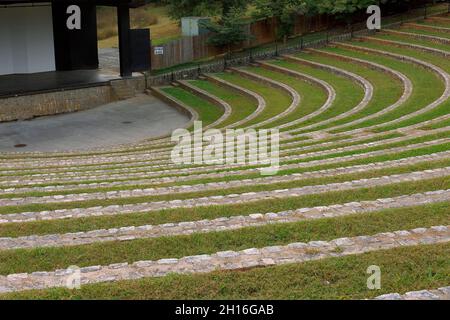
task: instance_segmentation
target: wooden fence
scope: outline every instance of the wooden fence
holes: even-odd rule
[[[175,65],[192,62],[196,60],[223,54],[226,50],[208,44],[209,35],[205,34],[200,36],[184,37],[159,46],[152,46],[151,51],[151,65],[153,70],[165,68]],[[273,42],[276,40],[277,27],[277,23],[276,19],[271,18],[253,22],[245,27],[245,31],[253,37],[245,42],[241,45],[234,49],[247,48]],[[299,35],[312,32],[324,30],[330,27],[334,22],[333,18],[326,15],[310,16],[299,16],[296,20],[294,31],[295,35]]]
[[[199,35],[201,36],[185,37],[172,41],[160,46],[151,46],[151,65],[153,70],[155,70],[189,62],[199,59],[211,56],[214,56],[221,53],[221,51],[213,46],[207,44],[208,35]]]

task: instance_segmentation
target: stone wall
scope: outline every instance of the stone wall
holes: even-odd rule
[[[78,111],[88,109],[114,101],[112,94],[111,87],[107,85],[93,87],[44,93],[0,99],[0,122],[6,121],[23,120],[30,119],[34,117]]]
[[[145,76],[141,75],[139,76],[135,76],[135,75],[131,78],[129,78],[117,80],[115,81],[120,81],[133,88],[136,92],[141,93],[145,91],[146,89],[146,83]]]
[[[42,116],[73,112],[89,109],[94,107],[112,102],[117,100],[109,83],[104,83],[106,84],[89,87],[48,92],[12,97],[0,99],[0,122],[31,119],[35,117]],[[133,78],[117,80],[123,82],[134,90],[134,92],[143,93],[146,89],[146,81],[144,76],[138,76]]]

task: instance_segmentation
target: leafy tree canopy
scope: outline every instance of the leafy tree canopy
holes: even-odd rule
[[[276,19],[278,23],[278,38],[286,40],[293,32],[296,17],[300,14],[308,15],[321,14],[325,14],[334,15],[346,21],[350,24],[352,22],[353,14],[362,10],[373,4],[400,4],[409,3],[411,0],[159,0],[169,5],[169,11],[171,16],[176,19],[186,16],[203,16],[220,17],[216,22],[207,24],[206,27],[215,34],[212,41],[218,45],[226,45],[230,43],[236,43],[244,40],[246,36],[243,32],[242,24],[243,18],[246,13],[249,5],[254,7],[253,17],[257,19],[271,17]]]
[[[296,16],[300,14],[308,14],[314,9],[314,0],[254,0],[253,3],[256,9],[254,16],[256,18],[262,18],[273,17],[277,19],[279,27],[278,30],[278,38],[285,38],[292,33]]]
[[[216,46],[222,47],[226,46],[230,52],[232,45],[240,43],[245,40],[249,39],[250,35],[244,31],[244,26],[248,23],[244,22],[242,10],[238,8],[232,7],[218,22],[203,22],[203,26],[211,32],[212,32],[212,36],[208,40],[209,43]]]
[[[171,17],[175,19],[179,19],[183,17],[192,16],[219,16],[223,17],[229,14],[233,8],[239,8],[243,9],[247,7],[249,1],[241,0],[163,0],[169,7],[169,13]]]

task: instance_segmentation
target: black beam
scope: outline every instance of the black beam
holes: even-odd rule
[[[132,75],[131,49],[130,32],[130,22],[129,7],[126,5],[120,5],[117,7],[118,25],[118,37],[119,43],[120,65],[120,73],[122,77],[128,77]]]

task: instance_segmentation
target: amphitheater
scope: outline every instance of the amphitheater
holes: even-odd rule
[[[256,166],[210,165],[185,166],[173,164],[169,158],[173,143],[166,137],[94,150],[52,153],[2,153],[0,160],[0,298],[5,299],[47,298],[56,299],[123,298],[132,299],[450,299],[450,286],[450,15],[445,14],[347,41],[331,42],[325,47],[300,51],[213,74],[204,74],[200,79],[177,81],[174,85],[152,88],[154,92],[182,108],[209,128],[277,128],[281,131],[279,173],[263,177]],[[367,288],[368,267],[374,265],[381,269],[381,289],[371,290]],[[75,290],[66,289],[67,279],[79,272],[82,288]]]

